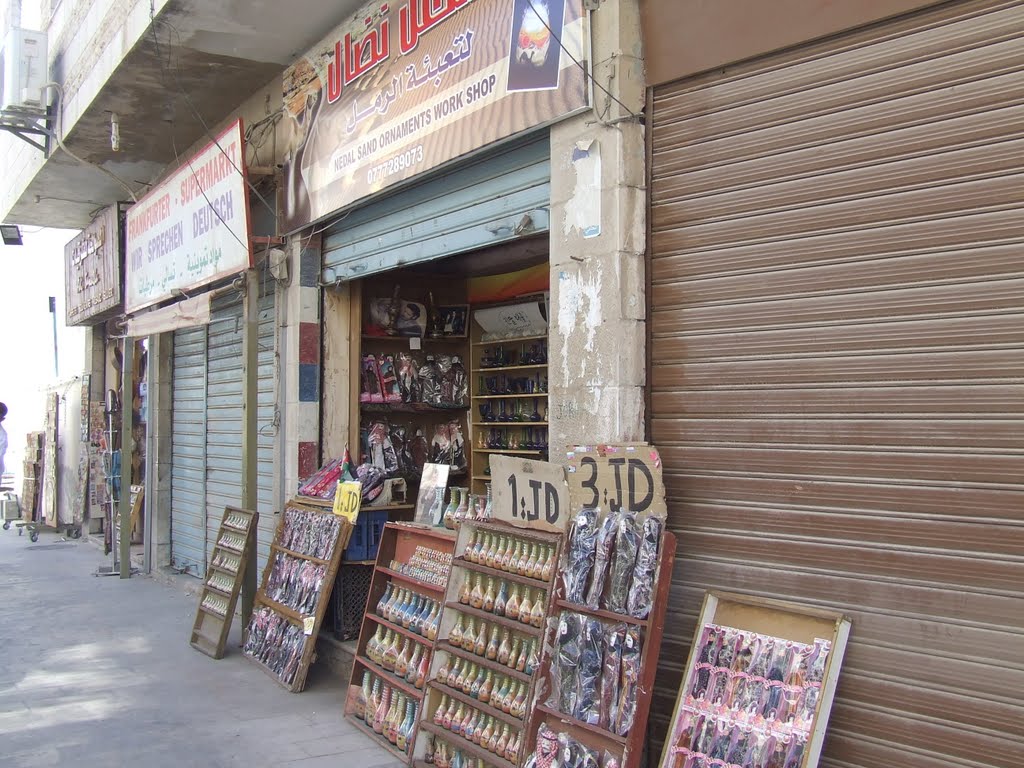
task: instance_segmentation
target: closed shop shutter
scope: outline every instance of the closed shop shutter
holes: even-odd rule
[[[240,505],[242,465],[242,347],[243,325],[242,302],[236,297],[221,297],[214,300],[211,322],[207,327],[175,332],[175,351],[173,435],[174,465],[172,472],[172,563],[179,568],[188,568],[188,573],[202,576],[226,505]],[[276,388],[275,306],[272,293],[259,301],[258,376],[258,487],[257,502],[260,519],[256,567],[262,571],[276,525],[275,506],[273,502]],[[179,422],[187,428],[179,439]],[[183,366],[179,375],[179,358]]]
[[[655,707],[660,733],[666,727],[704,589],[727,589],[841,610],[853,618],[853,630],[821,765],[833,768],[1013,766],[1024,764],[1024,343],[1024,3],[955,2],[656,89],[651,102],[651,439],[663,449],[672,526],[681,540]]]
[[[171,565],[199,577],[205,576],[206,558],[205,498],[206,490],[206,327],[175,331],[173,352],[171,512]]]
[[[361,278],[382,271],[465,252],[548,230],[550,203],[550,151],[546,131],[542,137],[488,152],[455,170],[432,175],[414,186],[351,212],[324,237],[324,280]]]

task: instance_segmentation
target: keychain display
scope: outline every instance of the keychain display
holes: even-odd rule
[[[253,613],[243,650],[244,654],[259,662],[273,673],[284,685],[291,685],[299,667],[305,640],[302,628],[266,606],[261,606]]]
[[[340,531],[341,520],[338,516],[288,506],[285,510],[283,525],[279,545],[301,554],[328,561],[332,556],[334,546]]]
[[[265,591],[269,598],[302,614],[310,614],[316,607],[325,578],[327,566],[291,556],[277,551]]]
[[[822,638],[808,644],[729,627],[706,623],[702,630],[690,685],[681,701],[671,744],[672,768],[697,768],[727,766],[742,768],[798,768],[803,760],[820,697],[826,663],[832,643]]]
[[[597,543],[599,510],[594,508],[583,508],[572,520],[569,538],[565,553],[565,566],[563,570],[563,580],[565,588],[565,599],[572,603],[583,603],[587,585],[595,560],[595,548]]]

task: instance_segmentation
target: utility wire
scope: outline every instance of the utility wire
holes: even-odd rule
[[[642,119],[642,115],[635,113],[625,104],[594,78],[583,63],[574,57],[567,47],[563,44],[561,39],[550,26],[543,16],[539,13],[531,0],[527,0],[527,3],[534,13],[558,44],[560,48],[576,65],[583,72],[584,77],[588,79],[611,99],[624,109],[629,116],[635,119]]]

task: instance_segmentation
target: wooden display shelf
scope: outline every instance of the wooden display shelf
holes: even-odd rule
[[[521,731],[525,726],[525,718],[517,718],[487,703],[483,703],[460,690],[435,680],[428,683],[429,686],[468,706],[505,723]]]
[[[383,413],[459,413],[468,409],[469,405],[453,405],[436,406],[425,403],[384,403],[360,401],[359,405],[360,409],[368,413],[378,412]]]
[[[523,422],[501,422],[497,421],[485,422],[473,422],[472,427],[515,427],[523,425],[538,427],[548,427],[550,422],[546,421],[533,422],[535,421]]]
[[[466,342],[466,336],[440,336],[436,337],[428,336],[373,335],[369,334],[362,334],[360,338],[364,341],[385,342],[400,342],[408,348],[410,339],[418,339],[422,342],[427,342],[431,343],[438,342],[445,343]]]
[[[490,660],[483,656],[479,656],[472,652],[451,644],[446,640],[438,642],[435,650],[445,652],[452,656],[469,661],[496,673],[505,675],[523,682],[530,682],[533,676],[502,664],[494,660]]]
[[[516,768],[515,764],[466,739],[460,735],[435,724],[431,721],[421,719],[419,728],[445,741],[453,747],[482,760],[486,763],[497,768]]]
[[[556,605],[562,609],[594,616],[600,618],[616,622],[620,622],[644,627],[648,627],[650,622],[646,619],[641,619],[627,615],[600,609],[592,609],[584,605],[569,602],[560,598],[556,598]]]
[[[408,763],[409,755],[401,751],[381,735],[377,733],[361,719],[354,716],[349,716],[349,722],[373,739],[378,745],[384,748],[404,763]]]
[[[533,449],[488,449],[475,448],[474,453],[513,455],[537,455],[547,453],[546,451]]]
[[[473,521],[473,526],[477,529],[501,535],[508,535],[536,541],[547,544],[560,544],[563,534],[530,529],[521,528],[502,522]],[[556,561],[559,553],[555,551]]]
[[[548,362],[540,363],[521,364],[498,367],[484,367],[470,369],[473,374],[499,373],[513,371],[533,370],[542,369],[547,369]]]
[[[458,556],[453,561],[453,566],[457,566],[492,577],[524,585],[533,588],[548,590],[550,586],[550,582],[501,570],[467,560],[464,556]]]
[[[547,333],[542,335],[533,335],[509,338],[473,341],[472,346],[479,346],[483,347],[490,346],[495,346],[503,344],[508,344],[517,343],[534,340],[547,340],[549,337]]]
[[[392,672],[376,664],[366,657],[361,655],[355,657],[355,662],[393,687],[398,689],[408,696],[418,701],[422,700],[424,694],[423,690],[416,687],[403,678]]]
[[[476,394],[472,395],[472,399],[476,400],[485,399],[519,399],[534,398],[536,399],[547,398],[549,393],[545,391],[529,394],[485,394],[487,395]],[[530,423],[528,422],[515,422],[518,423]]]
[[[571,716],[567,715],[552,707],[539,703],[534,707],[541,712],[554,718],[556,718],[564,723],[584,730],[619,743],[625,745],[627,737],[620,736],[608,730],[602,728],[598,726],[581,721]]]
[[[482,619],[489,623],[493,623],[510,630],[516,630],[533,637],[541,637],[543,630],[528,624],[521,623],[516,619],[511,619],[465,605],[456,601],[449,601],[444,604],[445,609],[451,609],[471,617]]]
[[[382,574],[386,575],[393,581],[400,581],[408,584],[431,592],[435,594],[443,594],[445,590],[444,586],[434,585],[416,578],[391,569],[387,567],[378,567],[377,571]]]
[[[315,557],[310,555],[306,555],[290,549],[286,548],[275,542],[270,545],[272,550],[298,558],[310,561],[322,565],[330,565],[330,561]]]

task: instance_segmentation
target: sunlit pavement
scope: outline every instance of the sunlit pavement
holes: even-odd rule
[[[239,653],[238,626],[234,626],[226,658],[216,662],[190,648],[188,641],[196,607],[195,599],[172,587],[144,577],[127,580],[92,575],[108,561],[94,545],[43,532],[35,545],[12,529],[0,534],[0,766],[23,768],[42,766],[144,766],[148,768],[242,766],[345,766],[398,768],[396,759],[342,719],[344,683],[315,664],[303,694],[289,694]]]

